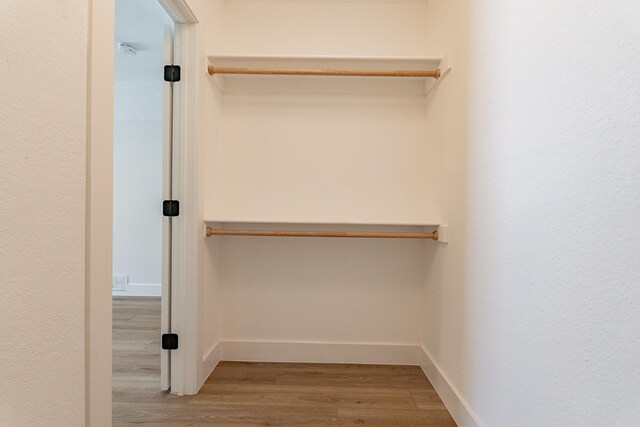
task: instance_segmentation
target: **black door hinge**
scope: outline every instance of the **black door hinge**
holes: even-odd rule
[[[180,66],[176,65],[165,65],[164,68],[164,80],[168,82],[179,82],[180,80]]]
[[[167,334],[162,334],[162,349],[165,350],[174,350],[178,349],[178,335],[176,334],[171,333]]]
[[[175,217],[179,215],[179,201],[175,200],[167,200],[163,201],[163,216],[168,217]]]

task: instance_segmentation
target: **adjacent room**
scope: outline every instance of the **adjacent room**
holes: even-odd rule
[[[169,317],[170,225],[163,220],[163,199],[170,199],[171,161],[171,124],[172,102],[171,89],[165,86],[163,69],[165,64],[173,59],[173,22],[156,0],[144,0],[136,1],[118,0],[115,5],[113,147],[113,265],[112,285],[113,301],[113,402],[130,402],[133,395],[139,395],[145,391],[152,395],[168,390],[169,355],[161,350],[161,333],[169,330]]]

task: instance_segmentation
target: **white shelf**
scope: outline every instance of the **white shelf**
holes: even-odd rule
[[[257,219],[253,220],[221,218],[207,218],[204,223],[231,224],[256,225],[266,224],[264,225],[297,225],[320,226],[368,226],[407,227],[437,227],[440,225],[438,222],[420,221],[396,222],[372,221],[365,221],[357,222],[353,221],[347,222],[336,221],[318,222],[291,220],[287,221],[261,220]]]
[[[228,229],[234,229],[240,227],[244,230],[270,231],[279,231],[279,230],[312,232],[316,231],[323,232],[329,231],[342,232],[346,231],[359,232],[416,233],[430,233],[436,230],[438,231],[438,242],[443,243],[448,243],[449,234],[447,225],[439,224],[437,222],[421,221],[397,222],[324,222],[288,221],[258,220],[254,221],[222,219],[218,218],[210,218],[205,220],[205,224],[221,230]],[[226,225],[233,225],[227,229]]]
[[[224,67],[271,68],[380,70],[432,70],[440,68],[443,76],[450,70],[450,63],[446,57],[368,57],[322,56],[266,55],[243,55],[213,54],[208,56],[209,65]],[[287,88],[294,90],[311,87],[315,88],[319,85],[325,88],[329,87],[340,90],[369,90],[376,89],[391,93],[427,93],[437,80],[429,77],[336,77],[316,76],[228,75],[217,75],[212,77],[222,92],[242,92],[246,91],[257,92],[267,89],[274,91],[283,91]]]

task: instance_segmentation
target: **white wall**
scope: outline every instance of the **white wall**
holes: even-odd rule
[[[150,294],[159,295],[162,271],[162,251],[163,149],[163,79],[165,26],[172,24],[155,0],[146,0],[135,4],[119,1],[116,6],[115,42],[128,42],[138,49],[137,55],[124,55],[116,49],[115,60],[114,124],[114,183],[113,274],[127,274],[130,285],[126,292],[114,290],[114,294]]]
[[[279,77],[261,85],[225,76],[225,93],[222,99],[221,141],[210,146],[210,158],[207,179],[210,188],[205,209],[207,217],[243,220],[329,222],[427,222],[434,219],[430,201],[434,192],[432,167],[427,167],[430,147],[426,142],[425,114],[427,101],[423,93],[384,91],[385,87],[395,84],[394,80],[314,79],[318,86],[305,86],[302,80]],[[428,56],[425,24],[426,2],[352,2],[228,1],[224,7],[224,31],[215,53],[258,55],[391,56]]]
[[[220,110],[220,95],[212,79],[205,73],[207,52],[217,47],[221,40],[223,9],[223,0],[189,0],[189,4],[198,20],[197,28],[198,50],[197,83],[198,87],[197,140],[198,187],[197,192],[197,230],[193,230],[200,236],[198,243],[197,293],[198,307],[198,329],[197,333],[198,347],[197,352],[202,362],[197,366],[196,379],[198,389],[220,360],[220,353],[216,350],[220,339],[220,322],[222,301],[220,295],[219,247],[217,242],[206,241],[204,235],[204,208],[209,188],[206,178],[211,168],[207,156],[207,146],[219,140]]]
[[[443,212],[452,227],[449,246],[428,249],[426,260],[425,320],[424,347],[476,417],[477,423],[488,426],[637,425],[640,419],[640,312],[637,304],[640,298],[638,253],[640,242],[637,214],[640,210],[640,84],[637,76],[640,71],[640,4],[635,1],[531,1],[483,0],[475,2],[438,0],[430,2],[430,40],[448,47],[455,56],[455,69],[436,91],[430,120],[441,125],[431,136],[445,142]]]
[[[213,169],[218,183],[206,211],[209,217],[242,220],[328,222],[429,223],[434,217],[432,208],[433,190],[429,185],[432,169],[428,167],[429,146],[425,142],[427,130],[425,123],[426,96],[422,95],[368,95],[332,94],[323,88],[316,92],[259,94],[225,93],[223,97],[222,122],[222,140]]]
[[[7,347],[0,352],[0,382],[4,390],[0,402],[0,424],[8,425],[85,426],[85,204],[87,60],[87,5],[86,1],[44,2],[10,1],[1,2],[0,51],[3,82],[0,86],[0,127],[2,131],[0,146],[0,192],[3,202],[0,212],[0,268],[2,272],[0,300],[0,337]]]
[[[316,87],[274,78],[267,90],[252,82],[225,78],[225,92],[221,95],[209,76],[206,81],[215,95],[208,100],[209,120],[221,120],[210,128],[205,147],[205,217],[252,220],[325,222],[330,221],[410,222],[432,219],[428,198],[434,194],[433,168],[428,167],[431,149],[426,139],[425,117],[428,104],[423,92],[385,90],[398,82],[382,81],[373,82],[329,80]],[[400,241],[243,238],[208,238],[205,276],[207,293],[219,292],[219,339],[225,342],[274,343],[366,344],[412,346],[420,343],[423,243],[418,241]],[[425,36],[426,2],[300,2],[228,1],[224,3],[223,31],[209,34],[207,54],[398,56],[427,56]],[[317,350],[314,357],[323,358]]]
[[[422,257],[422,242],[338,239],[226,238],[221,256],[223,292],[222,338],[226,341],[259,341],[340,343],[415,344],[420,340],[421,301],[419,297],[423,276],[420,268]]]
[[[289,1],[229,0],[225,2],[223,44],[216,53],[241,54],[301,55],[390,56],[409,56],[425,54],[426,36],[425,18],[427,0],[369,1]]]
[[[163,138],[162,103],[163,81],[156,82],[140,81],[115,82],[114,103],[114,183],[113,274],[128,274],[130,284],[161,284],[162,262]]]

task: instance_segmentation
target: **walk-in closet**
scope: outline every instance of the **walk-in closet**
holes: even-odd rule
[[[207,307],[203,322],[203,358],[215,351],[224,360],[418,364],[424,315],[425,251],[447,243],[447,220],[439,206],[445,191],[442,177],[444,133],[437,111],[445,100],[433,98],[454,72],[451,53],[433,30],[440,17],[431,14],[426,1],[228,1],[207,9],[212,14],[203,51],[206,68],[204,113],[207,134],[200,148],[203,256],[202,281]]]

